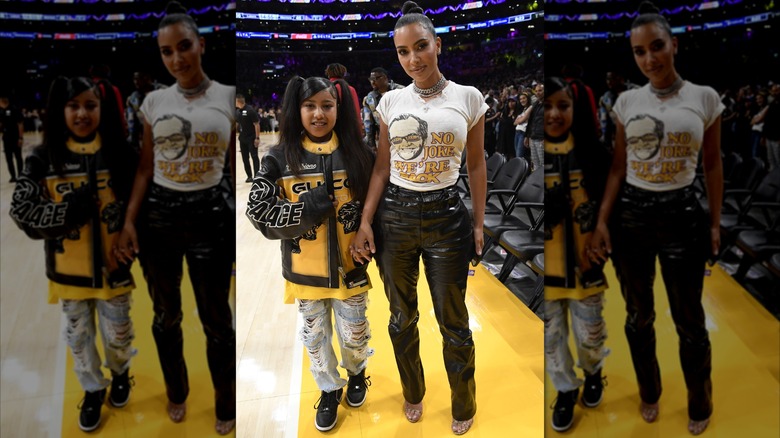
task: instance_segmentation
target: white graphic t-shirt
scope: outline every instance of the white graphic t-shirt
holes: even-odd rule
[[[460,85],[450,81],[440,96],[425,101],[414,92],[412,87],[389,91],[384,95],[377,108],[379,115],[388,127],[390,144],[390,182],[398,186],[417,191],[429,191],[441,189],[454,185],[457,180],[468,133],[486,112],[488,107],[479,91],[473,87]]]
[[[627,160],[626,182],[633,186],[650,191],[665,191],[683,188],[691,184],[695,176],[695,171],[705,132],[723,111],[724,107],[716,91],[710,87],[698,85],[686,82],[676,96],[663,101],[659,100],[649,89],[649,84],[637,89],[628,90],[620,94],[614,106],[615,113],[625,128]]]
[[[176,87],[171,87],[148,94],[141,107],[142,117],[152,126],[154,149],[154,170],[153,181],[160,186],[179,191],[192,191],[205,189],[217,185],[223,176],[226,154],[229,144],[232,128],[235,124],[235,87],[225,85],[212,81],[205,94],[191,101],[186,100]]]

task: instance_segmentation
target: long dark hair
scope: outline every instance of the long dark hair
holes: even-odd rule
[[[545,77],[545,94],[549,96],[563,89],[572,98],[573,104],[573,116],[571,132],[575,142],[574,154],[577,162],[583,170],[584,178],[583,184],[590,199],[600,202],[605,186],[611,163],[611,157],[607,150],[598,138],[594,120],[594,114],[588,98],[584,83],[577,79],[568,82],[559,77]]]
[[[44,128],[43,145],[48,154],[50,162],[58,175],[64,176],[65,164],[71,152],[67,148],[66,143],[71,134],[65,122],[64,110],[67,102],[86,91],[92,90],[100,100],[100,121],[97,130],[101,138],[101,154],[105,159],[111,175],[113,189],[120,200],[128,200],[136,168],[137,157],[127,142],[124,133],[123,115],[120,111],[118,102],[112,84],[103,78],[96,83],[85,77],[68,78],[60,76],[53,81],[50,87],[47,104],[47,115]]]
[[[280,138],[277,146],[282,148],[291,171],[296,177],[301,175],[303,157],[302,138],[304,129],[300,113],[301,102],[326,89],[338,101],[337,119],[333,129],[339,140],[339,148],[344,151],[347,176],[349,180],[349,188],[353,198],[363,202],[366,196],[373,165],[373,154],[363,142],[357,122],[358,118],[350,90],[346,81],[339,79],[333,82],[321,77],[312,77],[305,79],[295,75],[288,83],[282,102],[280,125]],[[339,84],[343,93],[338,93],[335,84]]]

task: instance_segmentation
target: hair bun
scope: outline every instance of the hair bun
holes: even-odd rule
[[[403,4],[402,9],[402,15],[405,15],[413,13],[422,14],[424,15],[424,11],[418,4],[413,1],[407,1]]]
[[[187,10],[182,4],[177,1],[173,0],[174,1],[169,2],[166,7],[165,14],[167,15],[179,13],[186,14]]]
[[[639,5],[638,10],[639,14],[658,14],[661,12],[660,11],[652,2],[648,1],[644,1]]]

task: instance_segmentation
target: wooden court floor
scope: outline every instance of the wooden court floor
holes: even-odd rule
[[[2,397],[0,437],[85,437],[78,427],[79,404],[84,394],[73,372],[73,364],[62,334],[61,306],[46,304],[47,288],[42,241],[32,241],[11,221],[8,213],[13,186],[8,181],[8,172],[4,162],[0,169],[0,232],[3,240],[0,249],[0,308],[2,312],[0,336],[0,390]],[[102,409],[101,427],[90,435],[110,437],[165,436],[216,437],[213,392],[206,361],[205,338],[198,318],[190,282],[185,274],[182,293],[184,342],[190,385],[187,414],[183,422],[175,424],[169,420],[165,409],[167,398],[151,330],[152,314],[151,303],[139,265],[134,263],[133,274],[137,287],[133,293],[132,317],[136,336],[133,345],[139,352],[132,360],[130,374],[135,382],[128,405],[117,409],[106,403]],[[25,138],[26,151],[41,138],[28,133]],[[235,294],[231,295],[231,304],[234,308]]]
[[[403,417],[399,382],[386,329],[388,315],[386,300],[375,267],[370,268],[374,287],[370,293],[369,316],[375,355],[368,360],[372,383],[366,404],[356,410],[341,403],[338,427],[322,435],[312,425],[319,393],[308,370],[308,359],[296,335],[300,325],[295,306],[282,304],[279,243],[266,240],[243,216],[250,184],[242,182],[243,169],[239,166],[237,200],[237,257],[236,296],[238,437],[301,437],[325,435],[351,437],[451,437],[448,391],[441,353],[441,338],[430,310],[430,301],[424,281],[420,287],[422,351],[428,387],[423,420],[412,426]],[[0,165],[0,403],[0,437],[50,437],[85,436],[75,425],[81,395],[61,332],[60,306],[46,304],[42,242],[29,240],[9,219],[8,210],[12,189],[5,164]],[[549,407],[556,394],[544,375],[542,349],[543,324],[481,266],[469,283],[468,303],[477,351],[477,389],[479,409],[474,427],[466,437],[552,437],[559,435],[549,427]],[[706,280],[704,304],[713,347],[713,376],[715,411],[705,436],[780,437],[780,324],[718,266]],[[687,437],[685,394],[677,353],[677,341],[661,283],[656,284],[657,332],[664,390],[658,422],[646,425],[638,415],[638,396],[623,331],[623,305],[614,275],[608,267],[610,285],[605,312],[609,333],[607,342],[612,351],[603,371],[609,381],[602,404],[596,409],[576,408],[574,429],[561,435],[584,437]],[[103,406],[103,424],[95,436],[213,436],[212,389],[205,363],[205,343],[190,294],[185,289],[185,349],[192,388],[186,422],[174,426],[165,415],[162,379],[151,334],[151,306],[137,265],[133,309],[138,353],[131,367],[136,382],[129,405],[121,409]],[[273,141],[272,135],[262,136],[265,147]]]
[[[705,279],[703,302],[712,349],[713,413],[709,427],[702,437],[724,437],[777,438],[780,434],[780,323],[717,264]],[[655,284],[657,352],[663,388],[658,419],[652,424],[645,423],[640,417],[638,389],[623,328],[625,320],[624,302],[610,261],[607,267],[608,288],[604,313],[608,332],[607,346],[612,350],[602,370],[608,382],[602,403],[597,408],[585,408],[580,401],[575,408],[574,427],[565,433],[555,432],[550,426],[552,410],[545,409],[545,436],[608,437],[688,437],[687,394],[678,355],[678,338],[672,321],[664,286],[658,273]],[[557,394],[550,381],[545,378],[545,393],[548,407],[552,404]],[[582,370],[577,368],[578,375],[582,377]]]

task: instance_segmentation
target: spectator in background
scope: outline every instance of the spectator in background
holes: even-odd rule
[[[518,98],[518,114],[513,123],[515,126],[515,136],[514,140],[515,156],[520,157],[525,157],[524,145],[525,133],[530,116],[532,105],[530,95],[523,93],[521,93]]]
[[[533,104],[526,129],[526,134],[524,142],[526,147],[530,147],[532,168],[534,170],[543,168],[544,136],[544,106],[543,102],[544,96],[544,84],[538,82],[535,88],[535,95],[537,99]]]
[[[496,152],[497,137],[496,132],[498,121],[497,119],[502,115],[495,110],[496,102],[494,98],[489,94],[485,100],[488,108],[485,114],[485,132],[484,134],[485,150],[490,157]]]
[[[764,119],[764,124],[762,132],[763,136],[763,140],[767,150],[767,157],[768,167],[770,171],[779,166],[780,166],[780,84],[775,83],[771,86],[770,91],[769,104],[767,107]]]
[[[376,109],[383,95],[390,90],[405,88],[403,85],[396,84],[389,78],[387,70],[381,67],[375,67],[371,72],[369,79],[373,89],[364,99],[364,112],[363,120],[366,136],[366,142],[372,149],[376,149],[376,137],[379,133],[379,116]],[[369,111],[365,111],[366,107]]]
[[[515,119],[521,114],[518,108],[518,102],[516,97],[507,97],[507,103],[501,113],[501,117],[499,119],[499,127],[497,149],[509,159],[515,156],[515,146],[514,148],[515,133],[516,129],[514,123]]]
[[[344,65],[337,63],[332,63],[327,66],[325,70],[325,74],[331,82],[335,82],[339,79],[344,79],[346,82],[347,69]],[[353,86],[349,85],[349,90],[352,95],[352,100],[355,106],[357,118],[357,122],[362,135],[365,136],[365,132],[361,116],[360,101],[357,93]],[[336,83],[336,87],[340,97],[342,92],[340,84]]]
[[[236,120],[239,132],[239,144],[245,171],[247,175],[245,182],[252,182],[252,179],[259,169],[259,160],[258,151],[260,131],[260,120],[257,112],[251,106],[246,103],[245,97],[241,94],[236,94]],[[253,171],[252,163],[255,166]]]
[[[128,141],[134,149],[139,155],[142,146],[143,128],[143,123],[140,117],[140,108],[147,94],[158,89],[166,88],[167,87],[154,81],[150,74],[140,70],[133,73],[133,82],[135,89],[127,99],[125,107],[125,117],[129,134]]]
[[[18,108],[11,105],[9,97],[4,94],[0,96],[0,130],[2,130],[3,147],[10,175],[11,175],[10,182],[13,183],[17,181],[17,175],[21,175],[23,168],[22,152],[24,132],[23,119],[22,115]],[[13,165],[15,160],[16,166]]]
[[[759,146],[761,141],[765,115],[768,107],[767,98],[767,93],[763,90],[755,94],[755,104],[752,109],[753,116],[750,121],[751,127],[751,132],[749,144],[750,150],[750,156],[755,157],[759,157]]]
[[[625,79],[620,74],[609,70],[606,74],[607,91],[600,98],[598,104],[598,113],[601,129],[601,140],[610,151],[614,149],[615,123],[615,115],[612,108],[618,96],[627,89],[632,89],[637,87],[632,84],[627,86]]]

